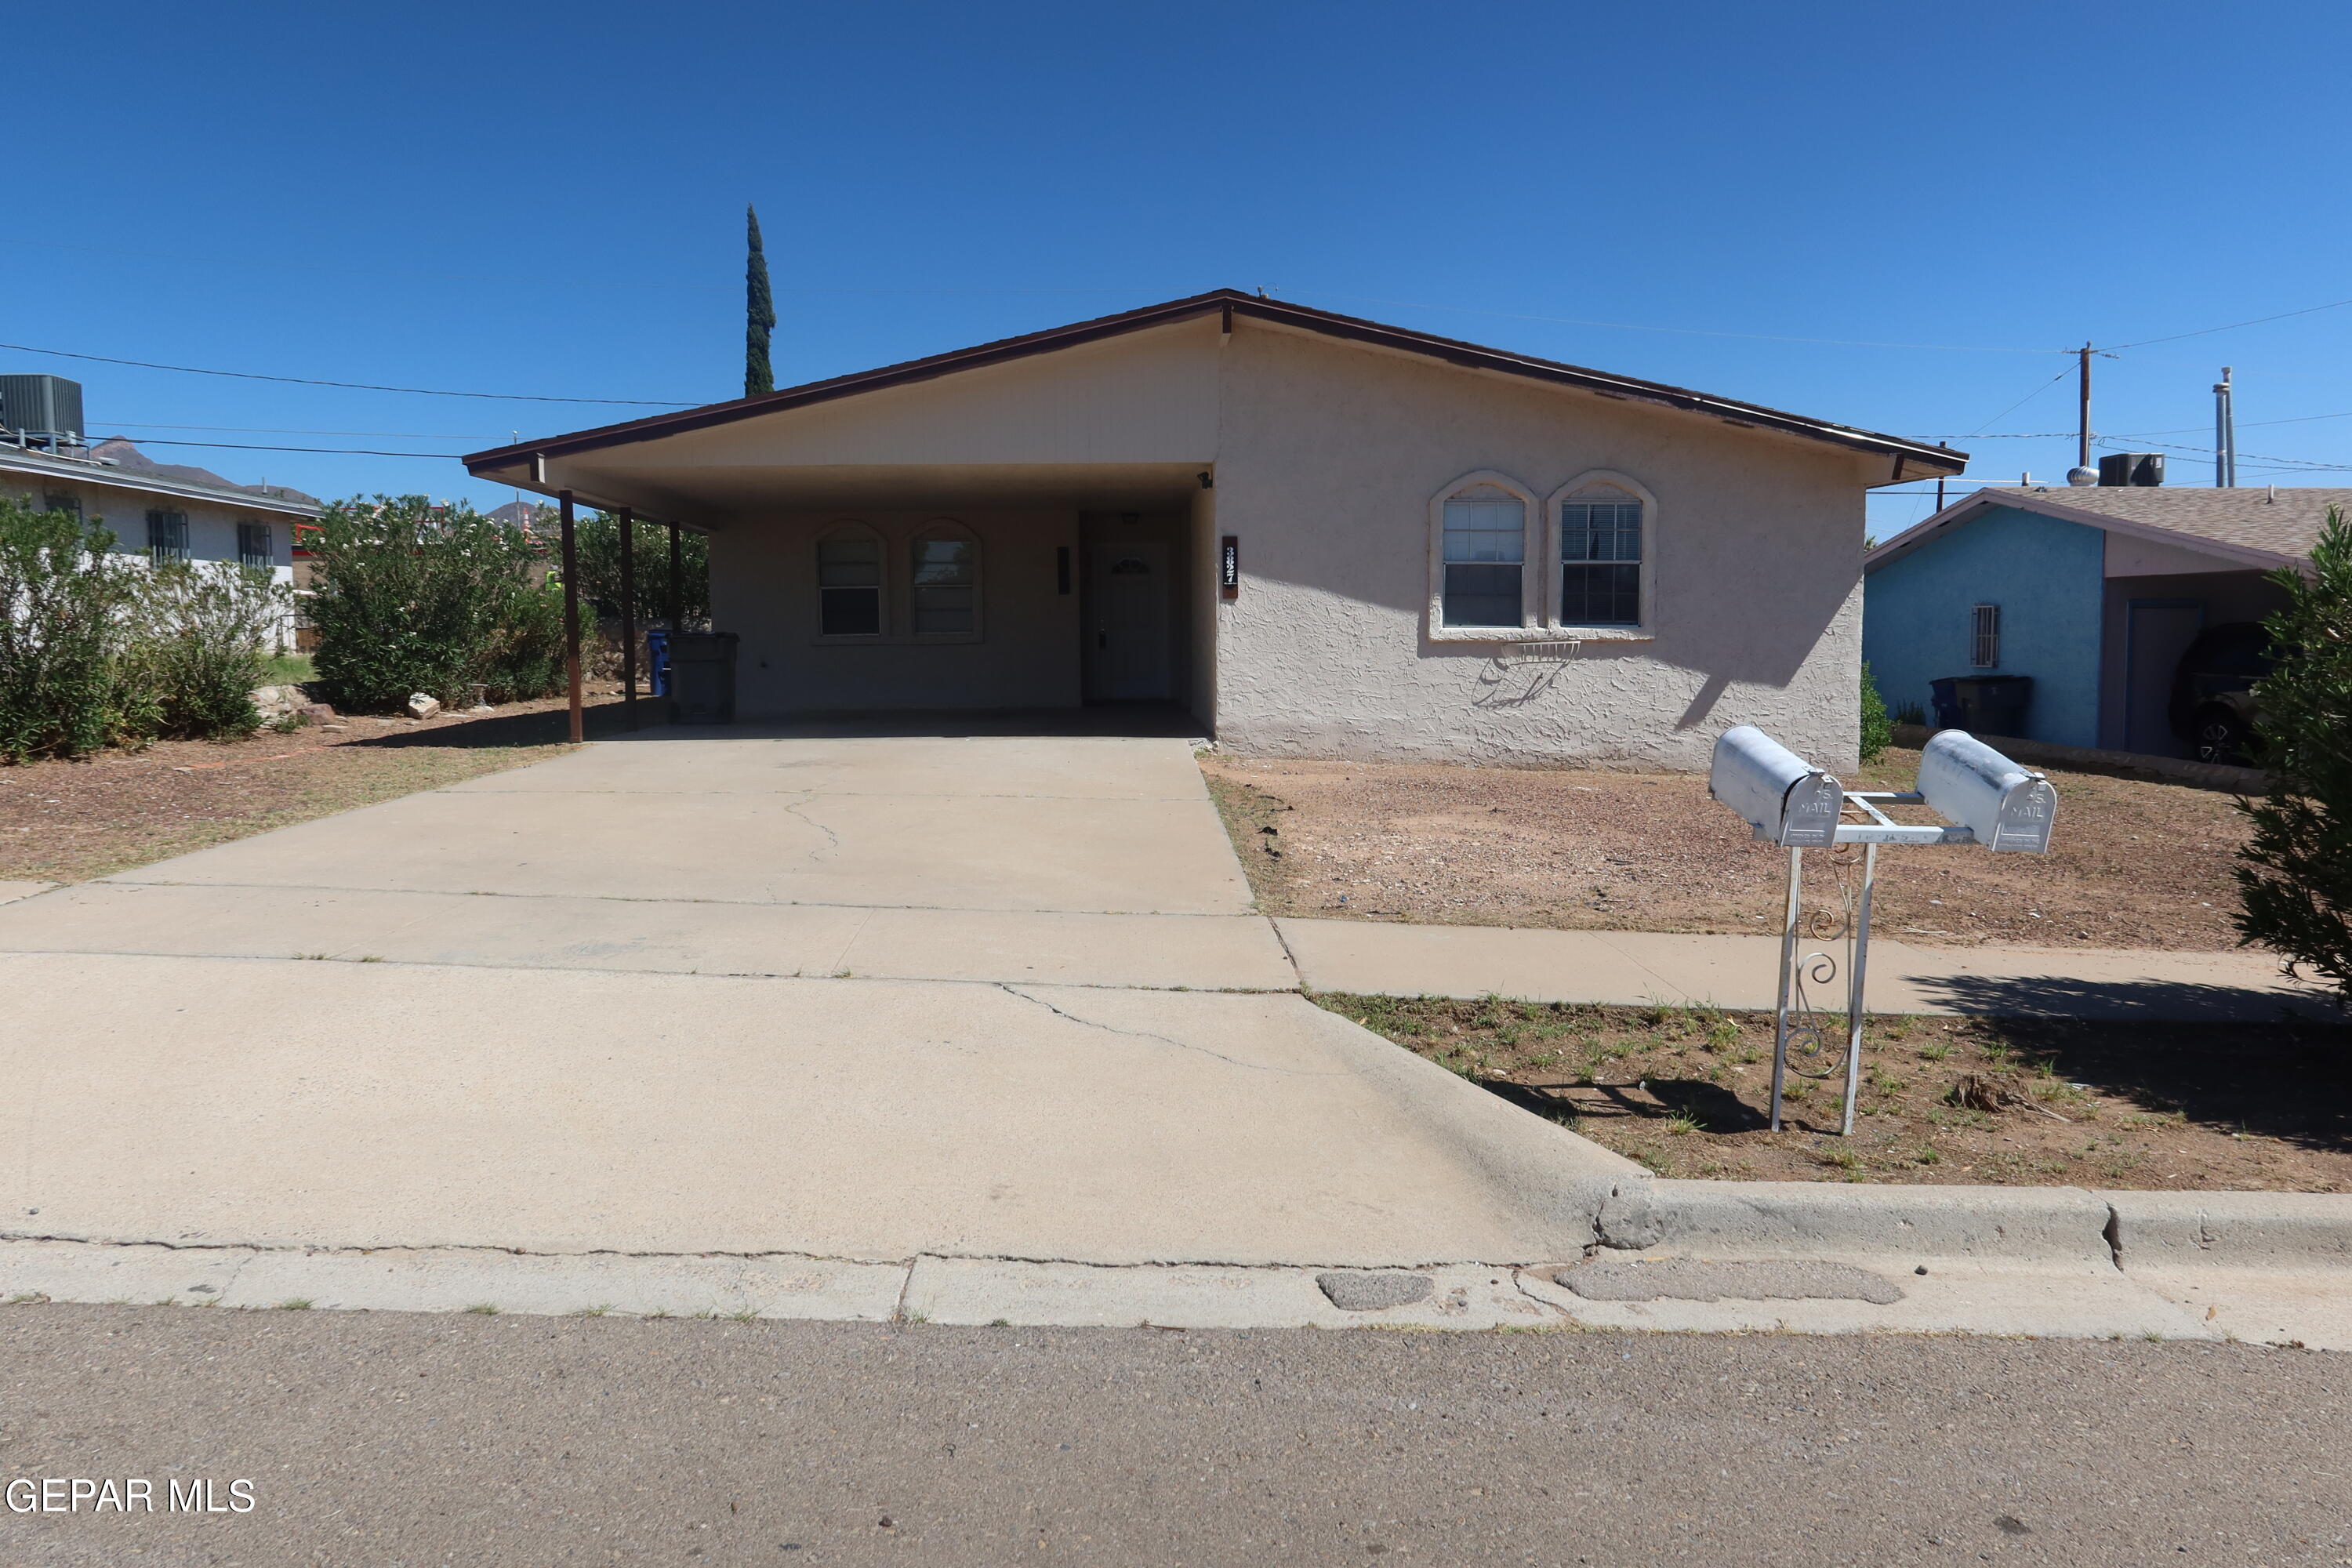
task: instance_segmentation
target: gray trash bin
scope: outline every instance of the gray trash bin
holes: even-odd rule
[[[668,647],[668,681],[671,702],[671,722],[678,724],[729,724],[734,721],[735,678],[739,636],[733,633],[679,633],[672,635]]]

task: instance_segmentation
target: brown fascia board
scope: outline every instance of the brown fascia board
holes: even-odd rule
[[[1968,454],[1684,389],[1552,362],[1227,289],[1221,290],[766,394],[478,452],[461,459],[476,475],[541,457],[556,457],[652,439],[899,385],[913,384],[1219,312],[1382,347],[1476,370],[1492,371],[1714,416],[1727,423],[1775,430],[1895,459],[1892,481],[1962,472]]]
[[[2221,541],[2189,531],[2069,507],[2034,494],[1987,488],[1972,493],[1866,552],[1863,569],[1865,575],[1910,553],[1994,506],[2007,506],[2097,529],[2189,550],[2242,563],[2246,569],[2265,570],[2287,565],[2308,566],[2302,558]]]

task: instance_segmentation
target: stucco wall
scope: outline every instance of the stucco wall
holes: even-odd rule
[[[111,486],[78,482],[70,477],[0,472],[0,493],[13,493],[37,509],[48,495],[69,494],[79,498],[84,520],[103,522],[116,536],[116,552],[144,560],[147,554],[146,512],[152,508],[182,511],[187,516],[190,560],[235,563],[239,559],[237,525],[244,522],[264,523],[271,529],[272,574],[282,584],[292,586],[292,539],[295,518],[168,494],[148,496]],[[280,635],[290,647],[295,632],[290,610]]]
[[[1868,574],[1863,642],[1865,656],[1890,709],[1916,702],[1931,717],[1929,680],[1994,673],[2032,676],[2035,684],[2025,739],[2084,747],[2099,745],[2099,698],[2104,531],[2004,506],[1995,508]],[[1982,602],[2000,606],[2000,651],[1998,669],[1979,671],[1970,667],[1971,607]]]
[[[791,513],[735,522],[710,534],[713,621],[717,629],[740,634],[737,707],[745,719],[860,709],[1067,707],[1079,703],[1079,595],[1057,593],[1056,546],[1079,553],[1076,511],[950,511]],[[924,640],[908,634],[909,553],[914,536],[942,521],[962,524],[981,544],[981,629],[976,637]],[[838,640],[819,638],[814,557],[818,538],[845,521],[869,525],[884,540],[887,633],[879,639]]]
[[[1732,723],[1755,722],[1828,765],[1848,765],[1856,749],[1864,463],[1881,478],[1882,460],[1586,393],[1557,390],[1244,321],[1223,352],[1213,531],[1240,538],[1244,579],[1238,600],[1217,603],[1216,728],[1220,743],[1245,752],[1559,765],[1579,763],[1703,768],[1715,736]],[[1432,640],[1428,635],[1430,501],[1449,482],[1479,468],[1508,475],[1540,499],[1590,469],[1618,470],[1656,497],[1648,529],[1654,595],[1649,640],[1586,643],[1573,655],[1547,655],[1501,643]]]

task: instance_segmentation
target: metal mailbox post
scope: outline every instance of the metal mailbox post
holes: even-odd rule
[[[1827,985],[1838,978],[1838,957],[1826,950],[1800,955],[1803,849],[1856,844],[1863,846],[1861,884],[1845,919],[1847,1001],[1842,1135],[1853,1133],[1858,1091],[1870,918],[1877,847],[1882,844],[1982,844],[1994,852],[2047,853],[2056,810],[2056,793],[2048,781],[1961,731],[1944,731],[1930,738],[1923,752],[1917,788],[1909,792],[1849,791],[1753,726],[1737,726],[1719,736],[1713,752],[1708,793],[1748,821],[1758,840],[1782,845],[1790,852],[1777,998],[1770,1128],[1780,1131],[1792,1039],[1808,1058],[1822,1055],[1822,1031],[1806,994],[1806,983]],[[1944,826],[1897,824],[1880,807],[1891,805],[1925,805],[1948,820]],[[1832,1073],[1799,1069],[1801,1076],[1826,1078]]]

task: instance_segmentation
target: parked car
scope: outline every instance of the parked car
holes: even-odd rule
[[[2264,628],[2259,623],[2239,622],[2209,627],[2196,638],[2183,655],[2176,671],[2168,713],[2174,731],[2198,761],[2241,765],[2251,763],[2259,743],[2254,684],[2273,667],[2277,655]]]

